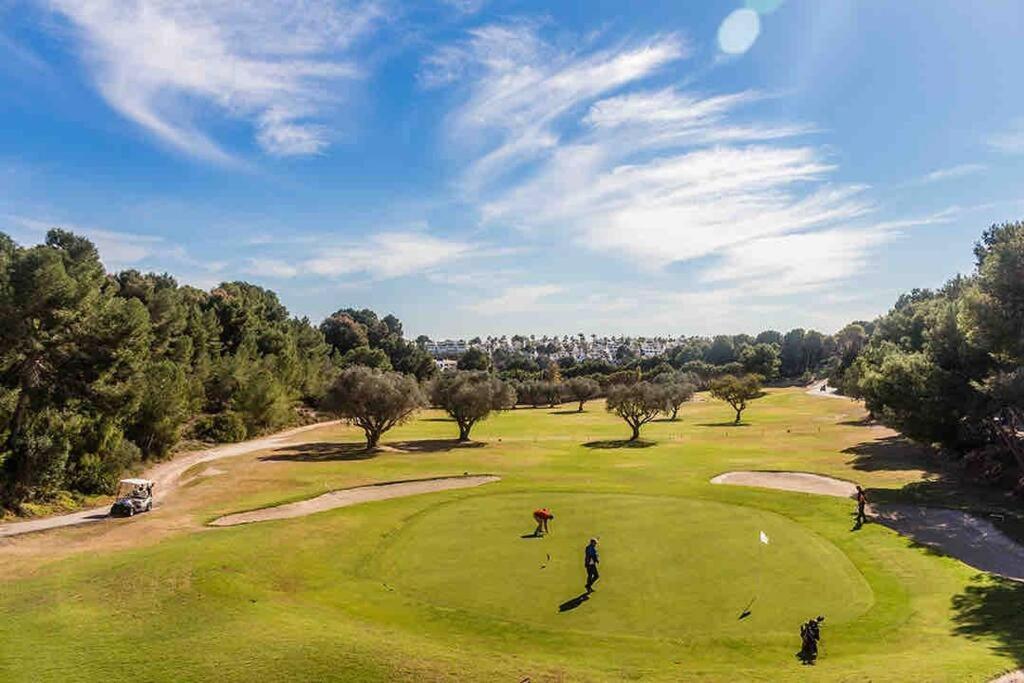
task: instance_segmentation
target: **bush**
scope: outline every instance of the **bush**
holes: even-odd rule
[[[197,420],[194,430],[197,437],[209,441],[230,443],[244,440],[248,434],[243,417],[232,411],[227,411],[219,414],[202,416]]]
[[[101,455],[92,453],[84,455],[70,468],[68,481],[69,488],[86,493],[113,493],[121,474],[142,459],[142,452],[135,444],[126,439],[120,439],[115,446]]]

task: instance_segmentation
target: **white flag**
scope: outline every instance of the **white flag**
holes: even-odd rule
[[[769,538],[767,534],[762,530],[761,532],[760,530],[760,542],[764,544],[769,544]]]

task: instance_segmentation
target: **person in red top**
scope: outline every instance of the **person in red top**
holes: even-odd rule
[[[540,536],[544,533],[549,533],[549,521],[555,518],[554,516],[547,507],[538,509],[533,512],[533,518],[538,523],[533,536]]]

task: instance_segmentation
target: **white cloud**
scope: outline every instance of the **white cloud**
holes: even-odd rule
[[[189,1],[165,0],[52,0],[53,7],[69,21],[78,36],[82,54],[103,96],[114,109],[183,152],[212,161],[229,162],[233,157],[203,130],[201,121],[212,109],[227,117],[246,121],[255,128],[258,144],[269,153],[279,155],[302,155],[320,153],[329,143],[330,131],[316,120],[337,104],[333,86],[359,77],[361,72],[351,57],[352,44],[371,29],[382,12],[372,2],[342,4],[324,1],[281,0],[247,3],[218,0]]]
[[[295,265],[283,260],[268,258],[252,258],[247,260],[245,271],[251,275],[275,278],[292,278],[299,274],[299,269]]]
[[[989,136],[987,140],[988,144],[998,150],[1006,153],[1017,154],[1024,153],[1024,118],[1018,118],[1012,122],[1008,128],[1003,131]]]
[[[981,172],[987,169],[987,166],[977,163],[967,163],[946,168],[938,169],[922,176],[919,180],[917,184],[925,184],[963,177]]]
[[[476,246],[466,242],[439,238],[416,232],[387,232],[371,235],[361,241],[325,250],[315,257],[305,261],[304,268],[310,272],[326,276],[339,276],[357,273],[364,273],[375,278],[394,278],[416,274],[458,261],[478,252]]]
[[[536,312],[550,306],[551,302],[543,301],[548,298],[565,290],[560,286],[547,284],[508,287],[502,293],[494,297],[481,300],[464,307],[483,315],[505,315],[515,313],[523,313]]]
[[[829,182],[837,167],[823,148],[793,140],[814,130],[805,124],[764,122],[742,114],[766,95],[748,91],[710,95],[666,87],[651,90],[644,81],[687,53],[676,37],[657,37],[642,45],[584,51],[565,51],[542,41],[536,26],[516,24],[475,29],[465,45],[440,52],[433,65],[443,64],[437,84],[454,78],[465,92],[465,99],[451,117],[454,138],[479,140],[480,149],[467,167],[465,188],[489,225],[522,229],[534,234],[566,236],[581,247],[626,258],[646,269],[717,255],[724,265],[740,263],[742,245],[775,245],[764,240],[800,233],[793,238],[810,258],[817,248],[825,256],[841,249],[865,255],[880,243],[874,231],[848,225],[874,210],[864,186]],[[757,265],[760,271],[792,272],[789,256],[783,249],[769,249]],[[794,286],[809,288],[825,284],[789,275]],[[841,276],[848,277],[866,261],[860,257]],[[820,231],[819,239],[805,236]]]
[[[490,149],[475,161],[465,174],[464,181],[470,189],[478,188],[506,175],[541,152],[554,148],[559,142],[553,127],[559,117],[585,102],[649,75],[686,56],[688,49],[681,39],[672,35],[656,37],[646,43],[615,50],[602,50],[582,55],[559,52],[539,39],[534,25],[526,22],[474,28],[465,44],[443,48],[426,59],[420,77],[423,84],[432,87],[459,80],[468,87],[468,97],[451,120],[453,138],[463,143],[476,139],[489,144]]]

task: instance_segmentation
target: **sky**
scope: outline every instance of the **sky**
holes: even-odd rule
[[[0,230],[30,246],[55,225],[84,234],[96,243],[107,268],[168,272],[181,282],[208,289],[223,281],[244,280],[274,290],[293,314],[317,320],[343,307],[367,307],[402,318],[407,336],[447,337],[522,333],[666,335],[733,333],[801,327],[833,332],[851,320],[874,318],[913,287],[934,287],[972,267],[972,245],[990,224],[1024,218],[1024,98],[1018,41],[1024,28],[1024,3],[915,0],[734,0],[730,2],[424,0],[420,2],[284,0],[0,0]]]

